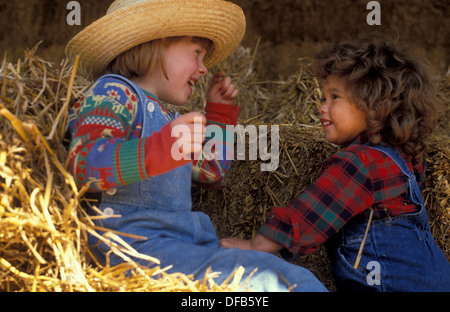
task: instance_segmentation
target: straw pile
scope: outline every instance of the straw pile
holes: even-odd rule
[[[424,184],[424,198],[429,218],[431,228],[433,236],[437,244],[443,251],[450,262],[450,138],[445,134],[436,137],[431,141],[429,155],[427,159],[427,163],[428,167]]]
[[[64,61],[58,69],[36,56],[34,50],[26,52],[25,59],[15,64],[7,63],[5,58],[0,69],[0,291],[235,291],[246,282],[241,280],[243,272],[240,268],[221,285],[216,285],[213,279],[218,273],[207,272],[202,280],[196,281],[190,276],[166,273],[168,268],[160,268],[158,259],[139,254],[124,242],[118,234],[109,232],[100,237],[90,217],[85,214],[81,204],[96,208],[84,198],[84,190],[78,190],[71,175],[65,169],[66,150],[62,144],[70,99],[80,97],[87,84],[75,76],[75,72]],[[111,246],[112,251],[124,259],[124,264],[114,267],[102,267],[91,257],[87,248],[87,233],[95,235]],[[138,266],[130,257],[146,259],[150,268]]]

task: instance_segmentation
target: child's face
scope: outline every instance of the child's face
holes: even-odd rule
[[[163,49],[163,54],[167,76],[167,80],[159,65],[155,70],[144,77],[146,82],[145,89],[149,91],[163,101],[175,105],[181,106],[185,104],[192,93],[192,88],[202,77],[206,75],[208,71],[203,62],[205,56],[207,52],[205,48],[201,43],[192,41],[192,37],[183,37],[183,38],[170,44],[169,46]]]
[[[345,86],[342,80],[335,76],[331,76],[324,82],[323,89],[325,101],[319,110],[320,120],[324,129],[327,140],[332,143],[340,145],[345,145],[351,143],[358,135],[367,130],[366,113],[356,107],[351,101],[346,92]]]

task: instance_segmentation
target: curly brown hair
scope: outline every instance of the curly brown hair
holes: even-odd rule
[[[338,43],[329,45],[321,50],[314,58],[313,73],[320,80],[324,82],[329,75],[335,75],[344,81],[355,106],[367,113],[367,120],[368,130],[364,136],[369,144],[374,145],[383,142],[396,147],[405,154],[413,157],[415,163],[423,160],[426,150],[426,140],[432,133],[436,120],[437,84],[428,61],[410,52],[397,42],[388,42],[385,37],[375,36],[359,39],[354,42]]]

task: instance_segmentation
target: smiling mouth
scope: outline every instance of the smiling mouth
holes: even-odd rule
[[[320,119],[320,123],[321,122],[323,127],[326,127],[332,125],[332,122],[328,120],[324,119]]]
[[[192,88],[196,83],[196,81],[192,79],[190,79],[189,78],[188,83]]]

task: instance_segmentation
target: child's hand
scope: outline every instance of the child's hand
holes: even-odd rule
[[[247,240],[236,238],[227,238],[219,240],[219,246],[227,249],[232,248],[237,248],[241,249],[262,251],[271,253],[275,253],[283,248],[283,246],[272,241],[260,234],[258,234],[251,240]]]
[[[219,246],[228,249],[233,248],[237,248],[241,249],[250,250],[252,249],[250,240],[246,240],[238,238],[224,238],[226,239],[221,239],[219,242]]]
[[[174,150],[176,151],[189,157],[184,159],[196,159],[191,156],[201,153],[205,139],[204,133],[205,131],[206,119],[204,115],[200,113],[196,112],[193,112],[182,115],[171,122],[172,135],[177,141],[174,143],[178,145],[173,147],[172,148],[172,154]]]
[[[217,72],[213,77],[211,81],[210,87],[208,91],[207,97],[207,101],[210,102],[215,103],[228,104],[232,105],[239,93],[238,89],[232,84],[230,76],[224,77],[224,74],[221,72]]]

